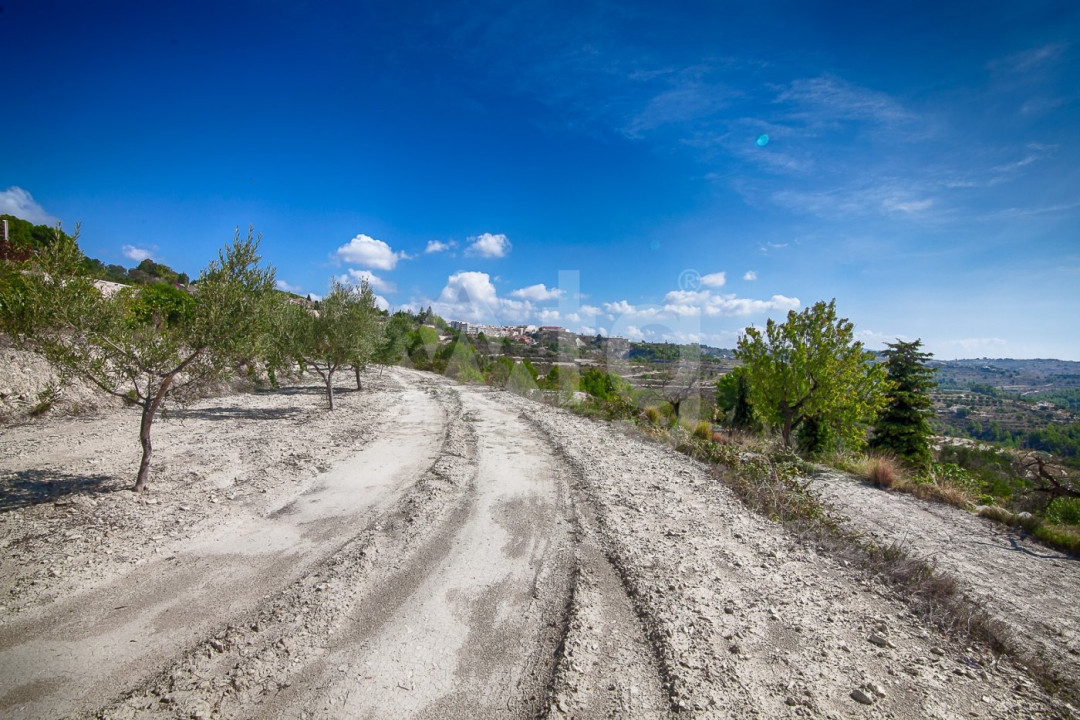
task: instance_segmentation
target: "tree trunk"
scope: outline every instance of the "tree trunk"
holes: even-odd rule
[[[791,448],[791,441],[792,431],[794,426],[793,421],[793,413],[785,412],[783,417],[782,432],[783,441],[786,448]]]
[[[361,369],[359,365],[354,366],[355,374],[357,389],[358,391],[362,391],[361,377]]]
[[[140,441],[142,448],[142,455],[134,488],[134,492],[144,492],[146,484],[152,452],[151,433],[151,427],[153,419],[153,412],[151,408],[151,398],[146,398],[143,403],[140,431]]]
[[[334,410],[334,401],[332,379],[333,371],[328,370],[324,377],[326,382],[326,389],[329,408],[330,410]]]
[[[142,455],[135,485],[133,489],[136,492],[145,492],[152,452],[151,431],[153,421],[160,406],[163,401],[174,378],[176,373],[165,376],[154,395],[149,395],[152,384],[148,384],[148,397],[142,402],[142,413],[140,427],[140,441],[142,448]]]

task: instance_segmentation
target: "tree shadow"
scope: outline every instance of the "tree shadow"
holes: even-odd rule
[[[293,407],[287,408],[270,408],[260,409],[237,407],[207,407],[203,408],[178,408],[169,410],[161,416],[166,420],[174,419],[181,420],[195,419],[208,420],[233,420],[237,419],[258,420],[285,420],[297,417],[303,413],[302,409]]]
[[[84,475],[72,474],[51,470],[23,470],[0,476],[0,513],[41,504],[60,502],[72,495],[89,496],[97,496],[130,489],[130,483],[121,483],[111,476],[105,475]]]
[[[273,390],[264,390],[259,392],[271,392],[279,394],[291,396],[298,395],[308,395],[321,396],[325,397],[326,393],[325,385],[312,385],[310,386],[296,386],[284,387]],[[334,389],[334,396],[351,393],[358,392],[354,384],[350,387],[339,386],[335,384]]]

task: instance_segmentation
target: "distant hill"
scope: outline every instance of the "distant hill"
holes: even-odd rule
[[[130,269],[118,264],[106,264],[95,258],[87,257],[84,264],[86,269],[93,277],[117,283],[141,285],[160,282],[188,284],[191,280],[186,273],[174,271],[169,266],[146,259]],[[13,215],[0,215],[0,219],[8,220],[8,236],[6,244],[0,237],[0,261],[9,260],[21,261],[46,248],[54,241],[56,229],[45,225],[35,225]]]

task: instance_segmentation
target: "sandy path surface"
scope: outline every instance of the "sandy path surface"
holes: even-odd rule
[[[295,579],[351,539],[366,515],[375,514],[434,461],[441,432],[439,405],[422,391],[410,388],[401,392],[403,402],[386,413],[387,431],[329,471],[313,477],[299,496],[262,514],[242,511],[194,538],[165,548],[159,555],[109,582],[50,605],[48,613],[19,619],[0,628],[0,695],[9,706],[21,699],[11,717],[37,717],[54,712],[65,714],[104,701],[127,681],[138,677],[142,668],[160,664],[228,618],[251,608],[269,592]]]
[[[1080,695],[1080,561],[1044,546],[1017,530],[947,505],[921,500],[909,495],[880,490],[842,473],[831,471],[814,476],[814,485],[823,497],[847,517],[850,525],[884,543],[900,543],[916,556],[925,558],[960,581],[967,593],[983,602],[993,617],[1011,626],[1014,641],[1059,671],[1062,681],[1071,685],[1075,694]]]
[[[161,427],[158,480],[149,496],[135,500],[125,489],[136,448],[122,412],[8,428],[0,440],[0,543],[7,549],[0,575],[7,602],[0,620],[0,714],[6,717],[455,717],[1068,717],[1069,709],[1046,696],[1021,669],[926,629],[888,590],[790,538],[782,528],[748,512],[706,468],[662,446],[518,397],[397,368],[369,379],[364,392],[344,392],[334,413],[324,411],[314,386],[213,399],[175,416]]]

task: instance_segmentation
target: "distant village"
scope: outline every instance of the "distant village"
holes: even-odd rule
[[[583,347],[600,343],[608,353],[617,357],[625,356],[630,350],[630,340],[619,337],[600,338],[595,336],[583,336],[558,326],[514,325],[498,326],[472,323],[454,320],[449,323],[451,329],[473,337],[483,334],[487,339],[508,338],[512,341],[526,345],[536,344]]]

